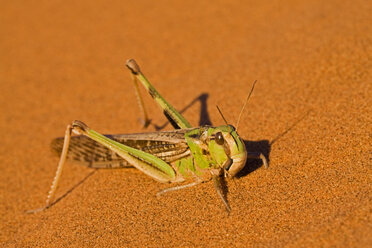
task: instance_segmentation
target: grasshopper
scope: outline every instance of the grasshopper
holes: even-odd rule
[[[221,180],[225,177],[234,177],[245,165],[247,158],[261,159],[267,168],[267,161],[262,153],[248,153],[244,143],[233,126],[228,124],[218,108],[227,125],[215,127],[210,126],[192,127],[186,119],[171,105],[164,99],[146,78],[135,61],[131,59],[125,62],[131,73],[140,107],[144,117],[144,127],[150,123],[139,90],[138,81],[142,83],[151,96],[157,103],[176,130],[144,133],[107,135],[102,135],[77,119],[67,126],[64,138],[57,138],[52,141],[52,149],[60,155],[57,171],[48,194],[45,207],[29,211],[33,213],[47,209],[52,205],[56,191],[66,159],[72,160],[93,168],[115,168],[134,167],[161,183],[178,183],[190,181],[189,183],[165,189],[156,194],[159,195],[164,193],[189,187],[212,180],[219,195],[228,213],[230,208],[223,191]],[[253,90],[254,85],[240,113],[238,121],[239,122],[241,114]],[[79,135],[71,137],[72,133]]]

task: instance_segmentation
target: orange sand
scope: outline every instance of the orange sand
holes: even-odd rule
[[[203,1],[112,1],[78,1],[2,1],[0,12],[0,135],[1,139],[0,154],[0,243],[7,247],[201,247],[242,247],[246,245],[253,247],[372,247],[371,204],[371,102],[372,6],[370,1],[332,1],[275,1]],[[82,120],[101,133],[131,133],[141,131],[132,83],[123,62],[128,58],[135,58],[145,73],[167,100],[181,110],[196,98],[204,96],[206,106],[201,122],[211,121],[215,125],[224,124],[214,105],[219,105],[229,121],[234,124],[253,81],[257,79],[258,83],[241,122],[239,133],[245,139],[250,150],[266,152],[270,160],[270,169],[264,170],[259,161],[249,160],[239,178],[228,182],[228,199],[232,208],[231,215],[227,215],[211,183],[165,195],[158,199],[154,193],[168,186],[156,182],[134,169],[97,171],[51,208],[39,214],[27,215],[23,211],[42,206],[59,160],[50,153],[49,144],[52,138],[63,135],[66,125],[74,119]],[[57,194],[62,195],[86,177],[91,170],[68,162]],[[183,114],[192,123],[199,126],[201,109],[197,101]],[[160,126],[166,119],[147,96],[152,121]]]

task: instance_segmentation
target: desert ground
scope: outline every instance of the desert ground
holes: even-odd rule
[[[372,247],[371,184],[372,180],[372,99],[371,61],[372,49],[372,5],[370,1],[187,1],[2,1],[0,12],[0,106],[0,242],[2,247]],[[59,160],[49,149],[52,138],[63,136],[67,125],[77,118],[103,134],[147,132],[155,131],[155,124],[163,130],[173,130],[149,95],[143,95],[153,124],[145,130],[137,119],[141,117],[129,71],[125,67],[125,60],[135,58],[145,74],[163,96],[195,127],[207,124],[216,126],[225,124],[217,110],[218,105],[227,121],[234,125],[254,81],[258,81],[241,118],[238,132],[245,141],[248,150],[265,154],[270,162],[267,170],[259,160],[249,159],[237,178],[226,180],[227,198],[232,210],[227,213],[211,182],[156,197],[156,192],[170,186],[157,182],[135,169],[107,169],[95,170],[70,162],[66,163],[57,193],[60,200],[46,211],[27,215],[25,211],[43,206]]]

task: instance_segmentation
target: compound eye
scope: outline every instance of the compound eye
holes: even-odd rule
[[[218,145],[222,145],[224,144],[224,140],[223,136],[221,132],[217,132],[219,133],[216,133],[215,138],[215,140]]]

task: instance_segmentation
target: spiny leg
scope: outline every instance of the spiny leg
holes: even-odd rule
[[[202,180],[198,180],[189,184],[177,186],[164,189],[156,193],[158,194],[155,195],[159,196],[165,193],[178,190],[190,187],[192,187],[199,184],[203,182]]]
[[[213,179],[215,188],[226,209],[227,212],[230,213],[231,209],[226,199],[225,195],[223,191],[223,186],[222,184],[220,175],[213,175]],[[192,187],[204,182],[205,181],[199,180],[196,181],[185,185],[183,185],[177,186],[164,189],[156,193],[158,194],[155,195],[159,196],[165,193],[182,189]]]
[[[79,123],[84,124],[82,122],[78,122],[76,121],[68,125],[65,132],[64,142],[60,158],[56,172],[56,174],[51,185],[49,192],[47,197],[46,204],[44,207],[33,210],[27,211],[27,213],[36,213],[44,210],[50,207],[53,201],[58,184],[62,174],[63,169],[67,156],[67,154],[70,142],[71,134],[74,129],[75,128],[82,128],[78,126],[81,124]]]
[[[265,168],[268,168],[268,163],[266,157],[262,154],[264,153],[252,152],[248,152],[247,157],[248,158],[254,159],[258,159],[262,160],[263,164]]]

